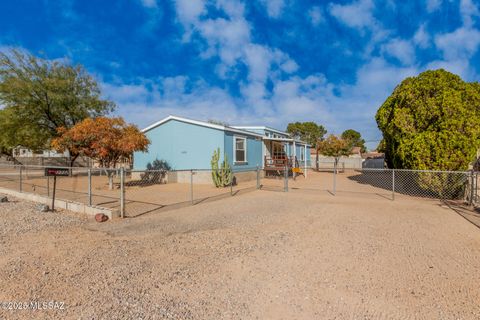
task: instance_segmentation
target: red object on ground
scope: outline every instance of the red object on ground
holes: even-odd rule
[[[95,215],[95,220],[98,222],[104,222],[108,220],[108,216],[104,215],[106,214],[99,213]]]

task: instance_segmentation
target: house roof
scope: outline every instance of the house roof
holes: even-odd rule
[[[361,154],[361,147],[356,146],[352,148],[351,153],[352,154]]]
[[[225,126],[202,121],[194,120],[177,116],[169,115],[169,116],[159,121],[152,124],[141,130],[142,132],[146,132],[159,126],[171,120],[174,120],[182,122],[196,125],[214,129],[231,132],[243,134],[252,136],[261,137],[263,138],[265,136],[250,131],[238,129],[233,127]]]
[[[374,151],[371,152],[363,153],[362,156],[362,158],[367,159],[371,158],[369,159],[384,158],[385,156],[385,154],[380,152]]]
[[[310,145],[304,142],[299,140],[295,140],[291,138],[275,138],[267,137],[261,134],[255,133],[245,129],[265,129],[276,132],[289,135],[284,132],[278,130],[263,126],[250,127],[242,126],[227,126],[216,124],[211,123],[203,121],[195,120],[190,119],[177,116],[169,115],[169,116],[159,121],[152,124],[141,130],[144,133],[161,125],[171,120],[174,120],[182,122],[201,126],[214,129],[236,133],[258,137],[260,137],[265,140],[293,141],[310,146]]]

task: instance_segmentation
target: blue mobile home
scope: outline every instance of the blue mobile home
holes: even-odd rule
[[[142,130],[151,142],[148,152],[134,152],[134,170],[144,170],[148,164],[157,159],[166,161],[175,170],[204,169],[211,169],[211,159],[213,152],[219,148],[221,156],[220,161],[223,161],[223,155],[227,156],[228,161],[234,170],[246,170],[259,168],[266,168],[271,165],[273,160],[281,158],[293,159],[292,165],[305,167],[309,166],[310,146],[304,142],[292,138],[286,133],[266,126],[256,127],[226,126],[188,119],[175,116],[170,116],[153,124]]]

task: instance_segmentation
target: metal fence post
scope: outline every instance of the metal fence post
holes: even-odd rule
[[[396,170],[392,169],[392,201],[395,200],[395,171]]]
[[[333,183],[333,194],[335,197],[336,193],[336,179],[337,165],[337,161],[334,162],[334,166]]]
[[[474,194],[473,201],[475,205],[478,201],[478,172],[475,173],[474,182],[474,186],[475,186],[474,190]]]
[[[285,167],[284,184],[284,192],[288,192],[288,163]]]
[[[19,176],[19,191],[22,192],[22,173],[23,169],[22,168],[24,167],[20,166],[19,171],[20,175]]]
[[[193,195],[193,170],[191,170],[190,183],[190,196],[192,206],[194,204]]]
[[[89,167],[88,172],[88,205],[91,206],[92,204],[92,183],[91,170]]]
[[[474,189],[474,171],[472,170],[470,174],[470,193],[469,202],[469,206],[471,206],[473,205]]]
[[[121,218],[124,218],[125,214],[125,172],[123,166],[120,170],[120,188],[121,192],[120,197],[120,208]]]
[[[257,164],[256,179],[256,184],[257,182],[256,188],[259,189],[260,189],[260,174],[259,167]]]
[[[230,174],[232,175],[230,185],[230,193],[232,197],[233,195],[233,172]]]

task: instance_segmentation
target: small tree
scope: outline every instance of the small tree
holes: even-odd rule
[[[291,136],[300,138],[301,140],[306,142],[311,145],[315,145],[318,140],[322,140],[327,131],[322,125],[319,125],[314,122],[296,122],[294,123],[289,123],[286,130]]]
[[[59,131],[60,138],[55,138],[52,142],[52,147],[58,151],[73,150],[78,153],[99,161],[101,166],[105,168],[115,168],[120,159],[125,158],[129,158],[134,151],[147,151],[150,142],[146,137],[136,126],[126,124],[122,118],[113,118],[99,117],[94,119],[89,118],[84,120],[70,129],[60,128]],[[112,190],[113,187],[113,170],[106,170],[109,177],[109,185]]]
[[[366,152],[365,141],[361,136],[359,132],[352,129],[348,129],[343,132],[341,136],[342,139],[347,141],[351,150],[354,147],[360,147],[362,153]]]
[[[350,154],[349,142],[341,138],[331,134],[325,140],[317,142],[317,155],[319,152],[326,156],[334,157],[335,161],[335,168],[337,167],[339,159],[342,156]]]
[[[147,163],[146,168],[147,169],[145,173],[141,176],[142,182],[153,183],[161,183],[164,179],[167,173],[167,172],[171,170],[171,167],[166,160],[162,160],[156,159],[152,162]]]

